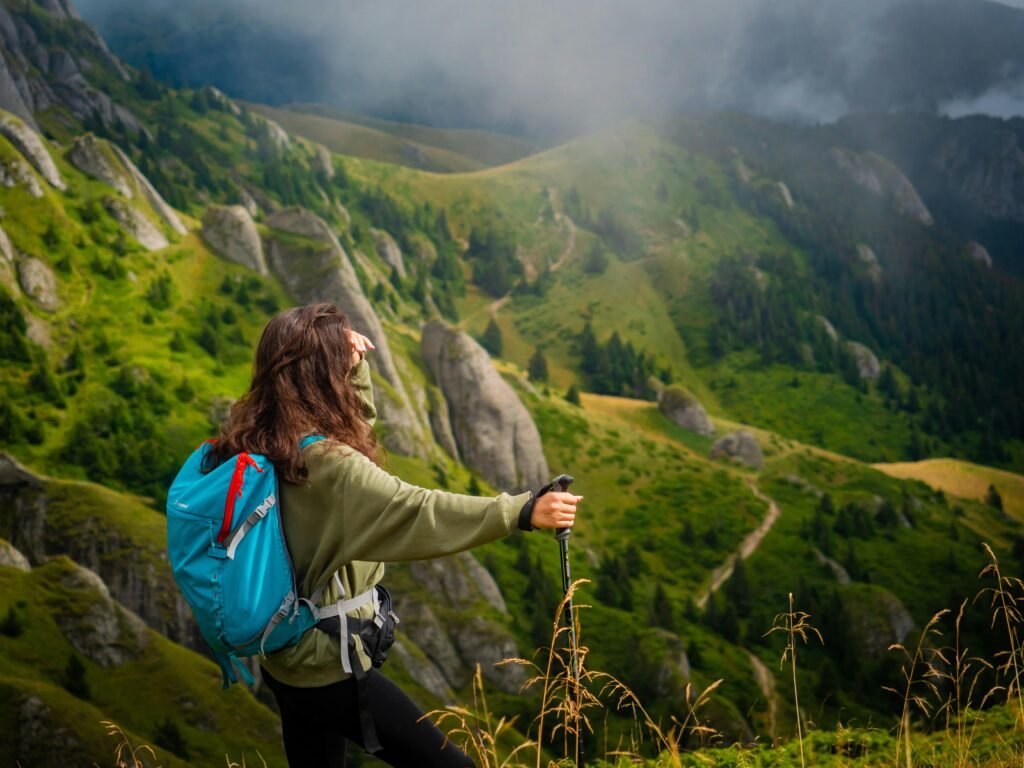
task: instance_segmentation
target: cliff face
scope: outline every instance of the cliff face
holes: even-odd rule
[[[530,415],[514,391],[495,370],[486,351],[469,336],[437,320],[427,323],[422,332],[422,355],[446,399],[451,429],[463,460],[496,487],[508,490],[538,488],[549,480],[549,471],[539,433]]]

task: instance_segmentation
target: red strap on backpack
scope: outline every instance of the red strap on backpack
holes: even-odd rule
[[[242,452],[236,456],[235,466],[226,499],[223,522],[217,538],[217,543],[222,543],[231,530],[236,499],[241,496],[243,487],[245,470],[247,466],[253,466],[259,473],[264,472],[247,452]]]

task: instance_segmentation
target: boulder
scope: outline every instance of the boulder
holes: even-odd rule
[[[211,100],[218,104],[236,117],[241,116],[242,112],[240,107],[229,97],[216,87],[212,86],[206,86],[205,90]]]
[[[18,287],[15,271],[15,256],[13,247],[4,229],[0,226],[0,282],[13,292],[17,293]]]
[[[833,148],[832,155],[839,168],[843,170],[854,183],[878,197],[889,199],[895,206],[898,213],[917,221],[924,226],[933,226],[934,220],[915,188],[899,168],[885,158],[875,153],[856,153],[842,148]]]
[[[664,388],[659,398],[659,410],[668,419],[683,428],[701,435],[711,435],[714,431],[714,426],[706,411],[699,401],[690,393],[681,387],[673,385]]]
[[[53,617],[69,642],[80,654],[104,667],[116,667],[138,657],[149,642],[145,623],[113,599],[103,580],[91,570],[65,559],[63,563],[65,570],[61,584],[75,597],[65,605],[57,604]]]
[[[400,249],[392,236],[384,230],[376,229],[371,229],[371,234],[374,240],[376,250],[378,255],[387,265],[395,270],[403,279],[406,275],[402,253]]]
[[[447,402],[452,432],[464,462],[495,486],[507,490],[531,489],[539,487],[548,481],[549,471],[539,433],[530,415],[512,388],[495,370],[486,351],[471,337],[439,320],[433,320],[425,325],[422,334],[422,351],[424,359]]]
[[[68,158],[73,165],[87,175],[109,185],[126,198],[130,199],[135,195],[127,173],[117,157],[113,152],[110,144],[89,133],[76,138],[68,154]]]
[[[734,460],[759,470],[763,467],[764,459],[762,451],[754,435],[746,430],[738,430],[722,437],[713,444],[710,453],[710,459],[720,459],[724,458]]]
[[[971,259],[985,267],[990,268],[993,266],[993,260],[990,254],[984,246],[977,242],[972,241],[967,244],[966,248],[967,254]]]
[[[0,162],[0,185],[10,189],[21,186],[25,188],[29,195],[37,199],[43,196],[43,189],[28,165],[18,157]]]
[[[58,294],[56,277],[50,267],[35,257],[25,256],[17,264],[19,281],[22,289],[40,308],[50,312],[56,311],[61,303]]]
[[[877,585],[855,583],[838,588],[844,619],[843,623],[851,650],[859,656],[875,660],[885,657],[891,644],[904,642],[914,626],[914,621],[902,602],[891,592]]]
[[[268,271],[261,237],[255,223],[246,208],[240,205],[230,206],[213,205],[208,208],[202,222],[202,237],[216,251],[229,260],[249,268],[263,275],[267,275]]]
[[[0,110],[0,133],[18,149],[50,185],[60,190],[64,190],[66,186],[49,152],[40,136],[19,118],[8,112]]]
[[[277,149],[283,151],[290,145],[290,138],[287,132],[276,122],[268,118],[262,117],[261,118],[265,124],[268,136]]]
[[[861,379],[870,380],[876,380],[879,376],[881,372],[881,367],[878,359],[872,351],[864,345],[857,342],[850,341],[846,343],[847,349],[853,356]]]
[[[31,570],[31,565],[28,559],[14,546],[4,539],[0,538],[0,567],[8,567],[23,571],[27,571]]]
[[[869,278],[872,282],[877,283],[881,280],[882,274],[882,268],[874,251],[868,246],[864,244],[856,244],[856,251],[859,262],[863,265]]]
[[[164,234],[145,214],[122,199],[111,197],[106,197],[103,202],[105,208],[127,233],[148,251],[156,251],[167,247],[170,243]]]
[[[402,620],[402,633],[405,637],[414,638],[417,646],[441,673],[448,684],[454,688],[460,688],[470,679],[471,673],[464,664],[443,625],[429,606],[419,602],[411,602],[401,596],[396,596],[395,610]]]
[[[52,338],[49,326],[43,319],[33,314],[25,314],[26,328],[26,338],[33,343],[45,349],[50,349],[52,346]]]
[[[496,608],[503,614],[507,614],[507,607],[500,589],[491,575],[470,552],[463,552],[452,556],[424,561],[414,561],[409,564],[409,571],[432,595],[444,597],[446,603],[458,610],[463,611],[473,607],[481,601]]]
[[[250,193],[244,189],[239,189],[239,203],[247,212],[254,220],[259,214],[260,208],[256,201]]]

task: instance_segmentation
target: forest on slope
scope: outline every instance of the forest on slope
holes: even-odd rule
[[[881,688],[900,679],[890,642],[914,643],[933,614],[977,593],[988,542],[1012,573],[1024,562],[1017,500],[954,495],[886,474],[865,463],[954,455],[1013,470],[1022,465],[1020,282],[973,251],[969,234],[931,210],[899,168],[862,148],[839,149],[787,127],[728,114],[668,124],[629,123],[500,167],[446,176],[329,152],[208,88],[175,90],[115,60],[90,29],[55,5],[6,3],[0,10],[7,73],[20,96],[3,103],[0,268],[1,357],[0,472],[2,559],[0,682],[7,692],[0,744],[32,765],[104,760],[110,749],[97,722],[110,718],[188,764],[259,753],[280,761],[266,692],[223,694],[166,568],[161,497],[183,455],[212,433],[249,378],[251,348],[265,319],[288,304],[324,299],[339,302],[379,344],[374,373],[390,470],[411,482],[469,492],[515,485],[517,469],[474,456],[464,426],[472,420],[423,344],[428,328],[464,350],[488,375],[459,383],[533,419],[548,468],[575,474],[589,514],[573,538],[574,574],[585,578],[583,626],[591,664],[627,681],[656,717],[686,716],[683,688],[725,678],[705,713],[729,741],[791,736],[795,716],[776,669],[782,639],[764,635],[792,592],[827,638],[801,655],[803,706],[825,730],[839,721],[891,722],[900,703]],[[544,644],[560,594],[555,543],[536,535],[511,539],[468,556],[391,570],[406,632],[388,670],[431,706],[466,700],[474,665],[480,663],[496,709],[529,729],[537,692],[519,693],[522,676],[493,663]],[[1006,647],[982,602],[967,613],[960,629],[975,654],[991,659]],[[611,718],[610,739],[630,731],[629,718]]]

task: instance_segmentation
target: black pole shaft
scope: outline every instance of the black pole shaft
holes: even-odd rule
[[[581,703],[580,688],[580,662],[577,642],[575,613],[570,592],[572,582],[569,555],[569,540],[571,533],[570,527],[556,530],[556,538],[559,542],[560,548],[563,594],[566,599],[564,616],[567,624],[571,654],[572,675],[574,684],[574,692],[578,707]],[[575,760],[577,768],[583,765],[582,733],[580,729],[581,725],[581,718],[577,710],[576,719],[576,751]],[[552,484],[563,492],[567,491],[574,478],[564,474],[556,477]]]

